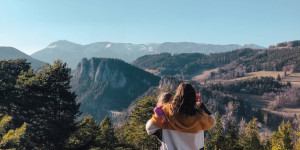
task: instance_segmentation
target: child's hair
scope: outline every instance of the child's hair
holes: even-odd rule
[[[165,92],[163,93],[161,93],[158,97],[157,107],[158,106],[163,105],[170,102],[173,96],[173,94]]]

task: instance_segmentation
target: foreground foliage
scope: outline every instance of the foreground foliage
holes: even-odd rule
[[[152,117],[153,113],[153,109],[156,105],[155,98],[153,97],[147,97],[140,101],[139,101],[135,107],[130,115],[130,120],[128,124],[125,127],[123,134],[123,139],[121,140],[127,144],[133,145],[135,149],[153,149],[158,148],[158,143],[157,139],[153,136],[150,136],[146,134],[145,128],[146,122]]]
[[[70,68],[68,68],[66,64],[60,61],[56,61],[53,65],[47,65],[39,70],[34,71],[25,60],[19,59],[17,60],[0,61],[0,66],[0,103],[1,113],[7,114],[12,116],[13,127],[21,126],[25,121],[28,125],[24,140],[22,143],[21,147],[25,149],[63,149],[65,141],[74,130],[75,119],[79,113],[79,105],[75,102],[76,96],[74,92],[70,92]]]
[[[0,149],[14,149],[19,146],[21,145],[20,140],[23,138],[26,131],[26,123],[23,123],[23,125],[21,127],[14,130],[12,129],[8,130],[9,126],[10,126],[9,124],[13,117],[6,115],[0,120]],[[8,132],[5,131],[9,130],[8,131]]]

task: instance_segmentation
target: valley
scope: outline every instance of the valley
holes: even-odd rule
[[[290,120],[294,128],[300,121],[300,51],[300,46],[264,49],[252,49],[246,48],[218,53],[207,54],[195,53],[182,53],[178,54],[164,53],[144,55],[129,63],[117,58],[99,58],[95,57],[87,58],[80,56],[75,59],[59,57],[68,62],[75,63],[77,59],[82,58],[78,63],[72,67],[68,63],[64,64],[60,61],[55,61],[53,66],[49,65],[33,72],[27,64],[23,64],[25,60],[15,58],[24,58],[35,67],[42,64],[26,55],[14,57],[6,56],[8,60],[1,60],[2,67],[7,68],[21,66],[19,70],[13,71],[14,76],[10,76],[10,80],[0,80],[0,83],[15,80],[10,86],[2,86],[9,94],[10,88],[17,90],[23,100],[32,99],[38,101],[42,98],[55,101],[68,99],[51,87],[59,88],[64,85],[74,102],[65,101],[73,107],[67,110],[65,105],[61,111],[68,110],[73,112],[77,122],[81,124],[87,121],[93,121],[97,124],[109,118],[118,138],[126,138],[125,143],[133,145],[127,137],[136,136],[138,132],[144,133],[144,121],[152,115],[153,109],[157,102],[156,98],[162,91],[174,93],[178,85],[182,82],[190,82],[198,92],[202,93],[203,101],[212,112],[220,115],[221,123],[227,127],[232,120],[236,121],[238,125],[249,122],[256,118],[261,136],[267,139],[271,132],[275,131],[283,120]],[[14,104],[25,112],[9,113],[19,119],[16,115],[20,113],[25,118],[30,111],[27,107],[23,107],[22,101],[13,101]],[[43,107],[54,107],[51,101],[45,103],[39,102],[36,111],[44,115],[52,115],[45,112]],[[58,49],[67,55],[68,51],[81,51],[72,43],[68,43],[70,50]],[[135,117],[142,120],[142,123],[133,122]],[[4,69],[1,73],[6,74],[11,69]],[[41,120],[45,121],[50,118],[41,116]],[[23,88],[30,93],[19,92]],[[222,128],[224,133],[229,132],[227,128]],[[50,91],[57,96],[54,96],[44,91]],[[6,108],[7,103],[3,103],[1,108]],[[30,105],[34,105],[35,101],[29,101]],[[60,48],[53,45],[47,48]],[[133,129],[133,134],[127,133]],[[60,95],[61,97],[57,99],[55,97]],[[7,101],[11,97],[5,97]],[[49,57],[46,62],[53,58]],[[37,127],[32,130],[39,130]],[[45,85],[43,79],[47,81]],[[31,140],[35,140],[33,136]]]
[[[73,0],[2,0],[0,12],[0,150],[300,150],[300,9],[300,0],[254,1],[231,0],[227,1],[193,0],[189,1],[135,0],[120,1],[102,0],[77,1]]]

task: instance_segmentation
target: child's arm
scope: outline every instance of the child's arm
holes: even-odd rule
[[[162,107],[164,106],[158,106],[154,108],[154,113],[159,117],[164,117],[164,112],[162,111]]]
[[[150,120],[152,119],[148,120],[148,122],[146,124],[146,130],[148,135],[151,135],[157,132],[160,128],[154,125],[152,121]]]
[[[162,121],[162,123],[166,123],[166,118],[164,117],[164,113],[162,109],[164,107],[162,106],[158,106],[154,108],[154,111],[155,115],[156,115],[161,118],[163,118]]]

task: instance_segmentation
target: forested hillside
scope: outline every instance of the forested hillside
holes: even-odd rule
[[[193,76],[200,74],[204,71],[220,67],[224,67],[221,73],[228,72],[235,70],[241,74],[251,72],[264,70],[271,71],[283,71],[300,72],[299,68],[300,64],[300,47],[288,47],[290,48],[270,49],[261,50],[245,49],[235,50],[230,52],[211,54],[208,55],[196,53],[188,54],[176,54],[172,55],[168,53],[159,54],[155,55],[148,55],[138,58],[133,64],[144,69],[155,70],[161,74],[159,75],[175,75],[181,77],[185,77],[188,79]]]

